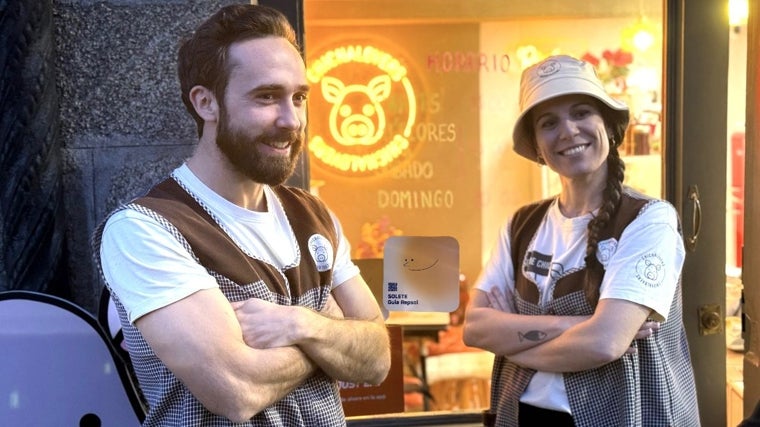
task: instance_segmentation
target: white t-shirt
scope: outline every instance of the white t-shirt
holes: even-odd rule
[[[217,287],[217,282],[167,230],[151,217],[131,209],[123,209],[111,216],[104,227],[100,252],[103,275],[124,306],[131,322],[152,311],[170,304],[201,290]],[[255,212],[235,205],[214,192],[199,180],[185,164],[173,171],[173,176],[206,208],[238,246],[251,257],[264,261],[280,269],[288,265],[296,265],[300,260],[295,237],[280,202],[271,188],[266,186],[264,190],[268,208],[268,212]],[[343,234],[341,226],[336,217],[331,213],[339,241],[334,260],[332,278],[334,288],[359,274],[359,269],[350,259],[350,245]]]
[[[681,271],[685,255],[683,241],[678,231],[678,220],[676,212],[670,204],[660,201],[649,204],[624,230],[618,242],[613,238],[599,243],[597,257],[606,269],[600,289],[600,299],[612,298],[626,300],[651,308],[655,320],[666,321]],[[544,307],[551,301],[553,285],[560,276],[584,266],[587,226],[593,214],[568,219],[562,215],[555,198],[526,252],[533,252],[545,264],[533,269],[525,276],[537,285],[539,292],[539,304]],[[515,283],[508,222],[501,229],[489,260],[476,282],[476,288],[486,292],[494,288],[514,290]],[[537,372],[521,398],[521,402],[549,409],[571,412],[561,373]]]

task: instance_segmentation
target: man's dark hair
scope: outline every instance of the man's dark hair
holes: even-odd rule
[[[196,112],[189,98],[190,89],[199,85],[210,89],[221,102],[224,98],[224,93],[227,86],[230,72],[228,61],[229,48],[234,43],[251,39],[270,37],[281,37],[286,39],[300,51],[294,31],[287,19],[281,12],[269,7],[254,5],[237,4],[224,7],[206,20],[188,37],[182,41],[178,54],[178,73],[183,104],[196,122],[198,135],[202,136],[203,120]]]

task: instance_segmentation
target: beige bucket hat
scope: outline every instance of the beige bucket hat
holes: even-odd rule
[[[520,113],[515,123],[513,134],[513,148],[516,153],[532,161],[538,162],[538,154],[534,143],[527,128],[530,124],[527,120],[527,116],[530,110],[538,104],[547,100],[564,95],[573,94],[583,94],[591,96],[601,101],[610,108],[612,119],[624,130],[629,120],[629,110],[627,105],[611,97],[605,90],[593,67],[590,63],[565,55],[555,55],[548,58],[524,70],[521,77],[519,105]],[[619,145],[622,141],[622,134],[616,138],[615,143]]]

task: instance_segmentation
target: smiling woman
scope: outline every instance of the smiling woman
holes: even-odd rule
[[[686,252],[679,230],[680,219],[672,205],[623,187],[624,164],[617,151],[629,120],[629,107],[609,97],[591,64],[567,55],[553,55],[522,71],[520,89],[520,113],[513,129],[514,151],[527,159],[545,163],[560,176],[561,187],[559,195],[521,207],[505,224],[483,273],[479,276],[465,320],[464,343],[498,354],[493,369],[491,416],[487,425],[515,426],[548,424],[560,426],[622,425],[639,418],[643,425],[699,425],[695,383],[682,315],[681,272]],[[638,395],[650,395],[675,404],[643,409],[636,404]],[[663,387],[661,372],[677,372],[673,388]]]

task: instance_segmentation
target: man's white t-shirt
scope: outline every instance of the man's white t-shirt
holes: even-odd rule
[[[627,226],[621,235],[620,240],[610,239],[599,243],[597,257],[606,269],[600,289],[600,299],[612,298],[627,300],[653,309],[652,319],[665,321],[676,289],[685,255],[682,239],[678,230],[678,215],[669,203],[658,201],[647,205],[636,219]],[[555,198],[527,249],[527,253],[533,252],[539,255],[539,259],[547,260],[546,273],[533,271],[526,274],[527,279],[537,284],[539,291],[539,304],[544,307],[551,301],[553,285],[559,277],[584,266],[587,226],[593,215],[589,214],[579,217],[567,218],[562,215]],[[512,263],[509,228],[509,221],[501,229],[489,260],[476,283],[476,288],[488,293],[492,288],[499,288],[508,296],[514,289],[515,268]],[[520,400],[531,405],[559,411],[571,412],[561,373],[536,372]]]
[[[168,231],[154,219],[132,209],[123,209],[110,216],[104,228],[101,246],[102,271],[106,280],[120,299],[131,322],[148,313],[184,298],[200,290],[218,287],[217,282]],[[228,201],[203,184],[185,164],[173,171],[172,176],[204,206],[233,240],[247,255],[271,264],[280,269],[286,266],[297,265],[304,254],[299,254],[297,242],[281,204],[271,187],[265,186],[264,191],[267,203],[267,212],[257,212],[245,209]],[[334,260],[332,279],[334,287],[359,274],[359,268],[351,261],[349,244],[336,217],[331,214],[339,241]]]

